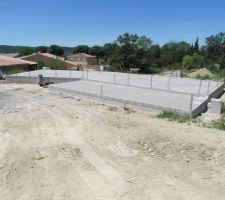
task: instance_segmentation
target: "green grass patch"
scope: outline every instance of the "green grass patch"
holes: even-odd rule
[[[109,111],[115,111],[113,112],[118,111],[118,108],[114,106],[110,106],[112,107],[109,107]]]
[[[126,111],[127,114],[135,113],[136,112],[132,109],[126,106],[125,105],[123,109]]]
[[[181,115],[175,112],[169,111],[164,111],[157,115],[158,118],[168,119],[170,121],[176,121],[180,123],[183,123],[190,122],[190,117],[187,115]],[[195,121],[193,118],[192,121]]]
[[[212,123],[212,127],[220,130],[224,130],[225,132],[225,114],[223,114],[222,118]]]
[[[223,102],[222,109],[221,110],[223,114],[221,118],[211,124],[212,127],[220,130],[224,130],[225,132],[225,105]]]

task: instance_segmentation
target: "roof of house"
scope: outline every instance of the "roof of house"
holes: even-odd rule
[[[58,56],[48,53],[38,53],[29,55],[21,57],[20,58],[20,59],[25,60],[28,58],[29,58],[36,55],[41,55],[46,57],[55,59],[66,62],[66,63],[74,65],[74,62],[73,62],[66,60],[65,59],[65,58]]]
[[[18,53],[0,53],[0,55],[9,57],[14,58],[18,56],[20,54]]]
[[[45,56],[51,58],[62,60],[66,60],[62,57],[58,56],[48,53],[36,53],[32,54],[20,57],[20,59],[24,59],[25,61],[25,59],[36,55],[40,55]]]
[[[91,55],[84,53],[77,53],[79,54],[74,54],[67,57],[81,57],[92,58],[96,58],[96,56]]]
[[[18,65],[27,65],[27,64],[31,65],[38,64],[35,62],[27,61],[16,58],[7,57],[7,56],[0,55],[0,67],[3,66],[8,66],[13,65],[11,66]]]

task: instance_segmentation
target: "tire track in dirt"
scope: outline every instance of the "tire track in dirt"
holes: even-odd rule
[[[87,162],[97,169],[98,173],[101,175],[99,178],[99,174],[96,178],[95,181],[100,178],[103,174],[103,176],[110,184],[108,185],[102,183],[101,192],[106,191],[110,188],[114,194],[109,196],[111,199],[114,195],[116,200],[117,199],[126,199],[129,192],[127,190],[127,185],[124,180],[116,170],[102,160],[95,152],[90,146],[81,136],[82,133],[77,133],[71,124],[73,123],[71,122],[70,121],[70,117],[64,115],[63,118],[60,116],[61,110],[60,113],[54,114],[54,120],[59,121],[61,122],[57,124],[57,130],[62,130],[59,132],[62,132],[64,137],[67,137],[71,139],[71,135],[73,138],[73,143],[81,149],[82,154],[85,159],[85,162]],[[80,170],[79,170],[82,175],[86,181],[87,183],[92,182],[89,177],[89,178],[86,176],[84,171]],[[82,130],[82,125],[79,129],[77,130]],[[96,186],[95,182],[92,183],[95,184],[93,191]],[[62,113],[66,113],[65,111]],[[93,184],[92,186],[89,187],[93,187]],[[76,127],[77,129],[77,124]]]
[[[62,143],[58,144],[58,150],[63,157],[68,161],[72,163],[75,167],[77,172],[90,190],[93,195],[92,198],[97,200],[110,199],[114,200],[121,199],[118,196],[107,184],[99,175],[93,172],[91,174],[90,172],[83,169],[81,163],[86,165],[90,165],[89,161],[85,159],[85,160],[78,158],[77,157],[76,153],[73,152],[74,149],[78,148],[82,150],[82,154],[84,154],[83,151],[83,147],[81,147],[83,142],[81,137],[79,135],[75,134],[74,133],[74,129],[71,129],[70,125],[67,124],[66,120],[62,119],[66,116],[61,117],[61,116],[60,112],[59,114],[54,111],[54,115],[50,112],[45,111],[45,115],[48,119],[48,121],[54,122],[53,130],[51,131],[57,131],[57,137],[61,139]],[[40,126],[39,128],[39,132],[42,128],[42,132],[45,127],[47,128],[48,124],[44,124],[44,121],[41,128]]]

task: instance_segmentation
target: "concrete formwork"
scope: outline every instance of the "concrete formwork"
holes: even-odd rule
[[[53,78],[76,79],[84,79],[103,82],[108,83],[112,83],[120,85],[128,85],[134,87],[145,87],[158,90],[183,93],[192,94],[203,96],[209,95],[213,92],[219,87],[224,84],[222,82],[214,81],[202,80],[198,80],[186,78],[182,78],[162,76],[154,75],[155,76],[150,75],[130,74],[126,73],[108,72],[85,71],[61,70],[39,70],[35,71],[28,72],[22,73],[15,75],[11,75],[7,77],[8,82],[14,79],[15,82],[15,77],[20,77],[22,80],[22,77],[29,77],[35,79],[39,73],[40,74],[47,78]]]
[[[50,85],[48,89],[52,92],[60,94],[85,97],[89,99],[102,100],[107,102],[123,104],[124,105],[136,106],[140,108],[149,109],[175,111],[182,114],[187,114],[193,116],[193,117],[199,114],[196,110],[203,102],[207,101],[207,97],[193,96],[193,102],[192,99],[192,95],[186,94],[172,93],[164,91],[158,91],[144,88],[128,87],[129,86],[116,85],[109,83],[103,83],[91,81],[83,80],[81,81],[71,82],[59,84]]]

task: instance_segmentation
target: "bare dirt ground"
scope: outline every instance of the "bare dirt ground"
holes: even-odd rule
[[[139,111],[129,114],[123,109],[112,111],[109,106],[94,102],[65,98],[48,94],[48,90],[32,85],[0,84],[0,200],[7,200],[146,200],[225,200],[225,132],[193,125],[183,124],[157,119],[154,113]]]

